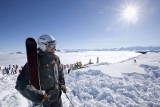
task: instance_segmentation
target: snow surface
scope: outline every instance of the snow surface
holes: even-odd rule
[[[60,57],[62,64],[72,64],[78,61],[82,61],[83,65],[84,64],[88,63],[90,59],[95,63],[86,68],[75,70],[70,73],[65,75],[66,84],[67,88],[67,94],[71,100],[75,107],[160,107],[160,53],[152,53],[150,52],[146,54],[138,54],[140,53],[121,51],[123,52],[113,51],[88,51],[86,52],[81,52],[61,53],[57,53]],[[15,82],[18,74],[12,75],[2,75],[2,72],[0,70],[0,107],[32,107],[32,102],[24,98],[20,93],[15,90]],[[20,66],[24,65],[26,61],[26,54],[4,54],[0,53],[0,65],[2,68],[9,65],[17,64]],[[72,107],[69,101],[63,93],[62,95],[63,107]],[[96,58],[99,57],[100,63],[96,64]],[[136,60],[136,63],[133,61]]]

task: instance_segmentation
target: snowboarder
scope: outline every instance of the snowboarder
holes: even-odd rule
[[[40,88],[42,89],[38,90],[31,84],[29,80],[28,66],[26,63],[22,70],[17,79],[16,86],[15,88],[25,97],[33,102],[33,107],[42,107],[43,104],[43,107],[62,107],[62,103],[61,98],[62,90],[65,94],[66,93],[65,80],[64,81],[63,67],[58,56],[56,54],[55,56],[56,46],[56,41],[54,37],[49,35],[43,35],[39,37],[38,42],[38,63],[40,86]]]

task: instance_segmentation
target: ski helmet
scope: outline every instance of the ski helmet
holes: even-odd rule
[[[38,46],[42,51],[46,51],[46,46],[49,45],[56,46],[56,41],[54,37],[50,35],[44,34],[45,35],[41,35],[38,39]]]

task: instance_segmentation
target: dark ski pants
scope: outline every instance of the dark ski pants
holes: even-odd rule
[[[62,101],[60,97],[59,99],[58,99],[54,102],[46,101],[48,102],[43,103],[43,107],[64,107],[62,105]]]

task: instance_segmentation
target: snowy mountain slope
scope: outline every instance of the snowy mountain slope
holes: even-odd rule
[[[130,107],[159,107],[160,105],[160,62],[159,64],[160,58],[160,53],[148,53],[150,54],[142,55],[135,58],[139,61],[135,64],[132,59],[127,61],[106,66],[104,65],[82,69],[71,73],[70,75],[66,76],[67,85],[70,91],[69,92],[70,97],[77,106],[75,107]],[[108,71],[108,68],[110,72],[106,72]],[[124,73],[122,72],[127,72],[128,73]],[[118,74],[123,73],[120,75]],[[117,77],[112,77],[115,76]]]
[[[123,60],[112,64],[108,64],[104,65],[103,63],[102,65],[98,64],[101,66],[92,66],[85,69],[87,70],[91,69],[94,70],[99,70],[106,74],[111,75],[109,76],[117,77],[121,76],[122,73],[139,72],[137,73],[145,74],[146,72],[142,66],[143,65],[158,66],[160,67],[160,53],[149,53],[147,54],[142,54],[131,58],[127,57],[129,58],[127,60]],[[133,61],[136,60],[136,63]]]
[[[81,71],[72,73],[69,77],[66,77],[67,83],[67,85],[69,89],[69,95],[76,107],[127,107],[151,107],[160,106],[160,98],[159,75],[158,78],[154,78],[152,75],[146,74],[143,75],[138,73],[133,73],[123,74],[123,78],[115,78],[111,77],[108,75],[96,70],[90,70],[87,72],[83,72]],[[160,69],[157,69],[158,72],[160,72]]]
[[[61,58],[61,62],[64,64],[72,64],[78,61],[81,61],[83,65],[84,64],[87,64],[89,61],[91,59],[93,63],[96,63],[97,59],[98,56],[99,58],[99,62],[102,63],[114,63],[125,60],[131,58],[135,57],[136,56],[140,55],[140,53],[137,53],[133,51],[117,51],[119,52],[113,51],[83,51],[85,52],[81,51],[83,52],[78,52],[62,53],[57,53],[60,57]]]
[[[100,58],[103,63],[91,65],[90,67],[73,71],[69,75],[65,75],[66,85],[68,90],[67,94],[72,101],[76,107],[159,107],[160,105],[160,53],[148,53],[144,55],[130,54],[123,52],[125,53],[115,53],[105,54],[99,53]],[[22,96],[15,90],[15,82],[18,75],[2,75],[0,72],[0,107],[31,107],[31,102],[27,100]],[[60,54],[63,63],[67,58],[66,64],[68,62],[74,61],[73,57],[68,56],[64,54]],[[63,107],[72,107],[67,98],[62,93]],[[89,52],[81,56],[83,60],[84,56],[92,56],[94,59],[97,54]],[[25,58],[20,57],[22,58],[16,61],[19,63],[23,60],[25,64]],[[16,56],[9,56],[14,59],[19,58]],[[72,56],[77,56],[77,53],[72,53]],[[110,65],[106,65],[105,62],[110,62]],[[0,62],[2,65],[4,60],[0,60]],[[0,57],[3,58],[8,57],[7,55],[4,57]],[[138,60],[134,63],[134,59]],[[89,60],[87,58],[86,62]],[[69,57],[71,61],[68,59]],[[106,60],[102,60],[102,58]]]

